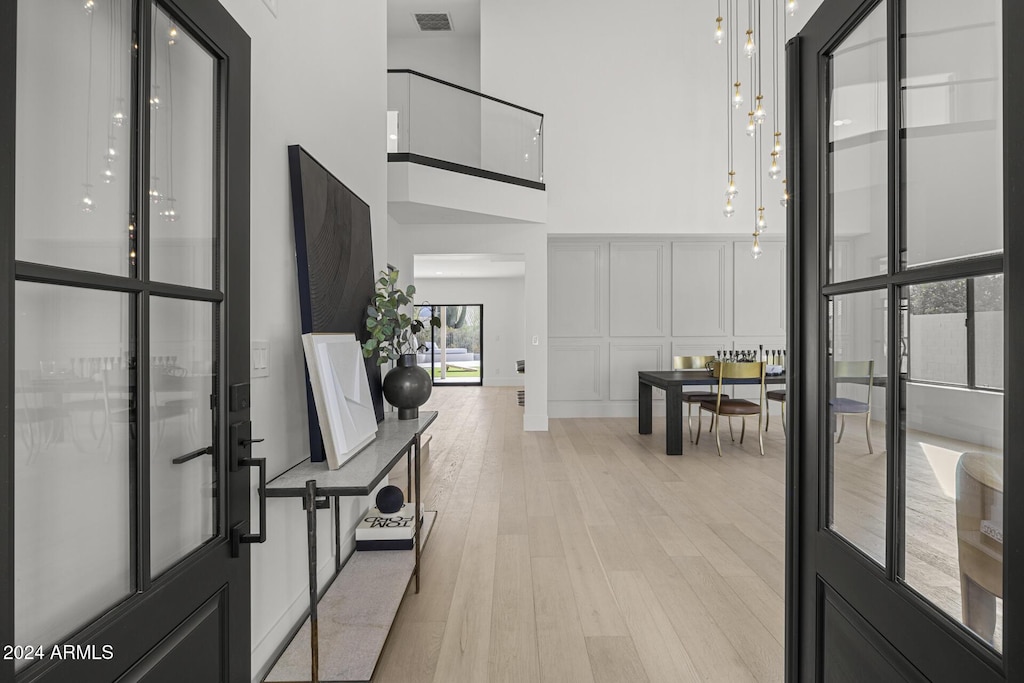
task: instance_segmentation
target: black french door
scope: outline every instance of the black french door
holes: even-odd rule
[[[0,595],[0,679],[23,681],[249,681],[250,671],[249,470],[237,462],[248,455],[248,424],[250,39],[219,3],[202,0],[75,0],[41,3],[24,0],[0,2],[1,88],[7,95],[0,106],[0,316],[6,332],[0,340],[3,410],[0,416]]]
[[[1024,23],[1022,4],[992,0],[966,4],[943,0],[826,0],[787,48],[791,201],[789,205],[791,385],[787,528],[787,681],[1014,681],[1024,679],[1023,558],[1014,552],[1024,531],[1024,470],[1017,452],[1024,441],[1024,359],[1015,351],[1024,345],[1024,233],[1018,228],[1024,207],[1024,131],[1017,125],[1024,61],[1014,37]]]

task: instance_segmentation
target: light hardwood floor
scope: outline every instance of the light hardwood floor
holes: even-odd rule
[[[784,442],[777,420],[765,438],[765,457],[758,456],[756,434],[742,446],[723,437],[724,457],[718,458],[713,439],[702,439],[699,447],[686,443],[684,457],[665,456],[663,419],[653,435],[638,436],[636,419],[552,419],[549,432],[525,432],[514,388],[437,387],[426,408],[439,410],[423,475],[426,506],[440,513],[423,555],[421,593],[407,593],[373,680],[378,682],[593,681],[597,683],[657,681],[781,681],[783,676]],[[397,471],[391,481],[404,485],[405,474]]]

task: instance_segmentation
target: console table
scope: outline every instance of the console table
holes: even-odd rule
[[[421,506],[420,475],[422,435],[437,416],[436,411],[420,411],[418,419],[400,420],[390,414],[379,426],[376,439],[336,470],[328,469],[326,462],[302,462],[271,480],[266,487],[266,496],[300,498],[306,512],[309,583],[310,616],[267,676],[266,681],[308,680],[317,683],[321,680],[319,648],[320,625],[318,615],[316,510],[330,508],[330,498],[335,498],[335,579],[322,598],[343,610],[346,605],[354,606],[348,613],[360,616],[349,624],[345,617],[328,620],[326,627],[334,632],[328,635],[345,642],[334,642],[323,681],[353,681],[370,679],[395,614],[411,575],[415,578],[415,590],[419,592],[421,546],[434,518],[416,514],[415,542],[412,556],[406,551],[362,551],[342,568],[339,499],[343,496],[365,496],[370,494],[388,472],[405,456],[407,464],[408,486],[412,500],[408,501],[415,513]],[[371,587],[384,590],[388,605],[374,603],[374,593],[364,590]],[[346,575],[352,576],[352,585],[361,588],[346,595],[344,580]],[[304,655],[306,637],[308,641],[308,656]]]

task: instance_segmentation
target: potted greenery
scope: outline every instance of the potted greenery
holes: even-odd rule
[[[432,315],[427,321],[409,315],[402,310],[414,304],[415,286],[409,285],[404,291],[397,286],[399,272],[395,269],[381,272],[376,284],[373,301],[367,308],[366,327],[370,336],[363,344],[363,356],[369,359],[376,351],[378,366],[390,361],[396,364],[385,376],[383,382],[383,393],[387,401],[398,409],[398,419],[414,419],[418,417],[418,408],[429,398],[432,387],[432,379],[427,371],[417,366],[417,351],[426,347],[418,341],[417,335],[429,324],[432,329],[440,326],[440,318]]]

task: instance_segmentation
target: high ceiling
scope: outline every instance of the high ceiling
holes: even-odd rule
[[[466,37],[480,36],[480,11],[479,0],[388,0],[388,38],[407,38],[443,35]],[[452,33],[431,34],[420,31],[413,17],[413,13],[446,13],[450,15],[453,29]]]
[[[414,279],[451,278],[504,278],[525,277],[525,262],[523,254],[430,254],[428,255],[414,255]]]

